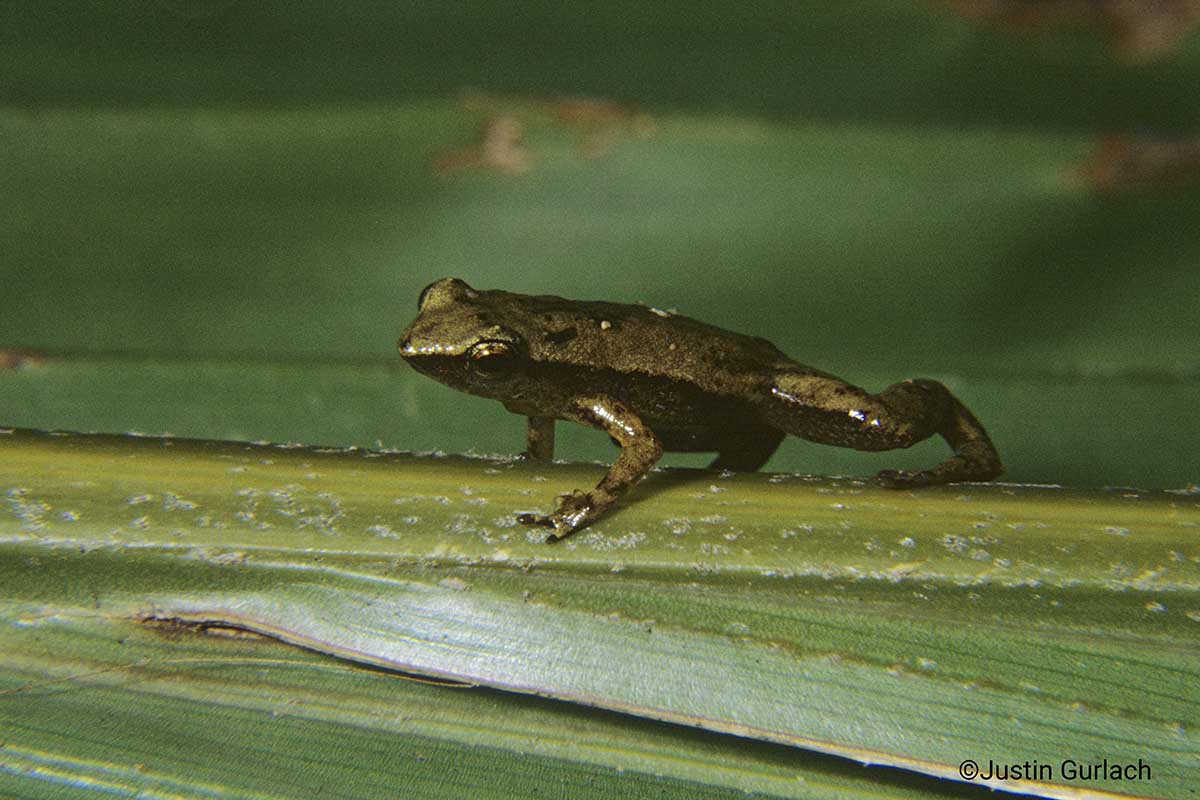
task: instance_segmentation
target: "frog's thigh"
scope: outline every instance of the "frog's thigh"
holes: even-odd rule
[[[913,390],[910,384],[897,384],[876,395],[837,379],[823,376],[785,374],[778,377],[764,412],[766,420],[787,433],[820,443],[866,450],[883,450],[907,447],[932,435],[942,411],[936,397],[926,398],[921,390]]]

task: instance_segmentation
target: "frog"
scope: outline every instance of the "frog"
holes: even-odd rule
[[[753,473],[763,466],[788,434],[822,444],[873,452],[905,448],[939,434],[953,451],[948,459],[925,470],[882,470],[871,480],[880,487],[900,489],[992,480],[1004,472],[1001,460],[983,425],[940,381],[910,378],[873,394],[830,374],[793,360],[766,339],[729,331],[677,313],[641,305],[477,289],[452,276],[430,283],[419,294],[416,317],[396,342],[401,357],[419,373],[468,394],[499,400],[509,412],[527,418],[524,458],[536,462],[553,461],[556,421],[569,421],[607,433],[620,448],[618,456],[594,488],[561,493],[551,513],[519,513],[519,523],[547,529],[547,542],[559,541],[604,517],[656,464],[665,451],[715,452],[710,470]]]

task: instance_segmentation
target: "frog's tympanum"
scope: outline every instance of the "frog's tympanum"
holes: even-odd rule
[[[952,457],[927,471],[881,471],[874,479],[883,486],[905,488],[960,481],[987,481],[1002,473],[1002,464],[981,423],[939,382],[921,379],[899,382],[876,395],[790,359],[766,340],[727,331],[686,317],[642,306],[475,290],[460,279],[446,278],[429,285],[419,296],[417,317],[397,342],[400,353],[416,370],[461,391],[500,400],[509,411],[528,417],[526,457],[545,461],[553,457],[555,420],[569,420],[604,431],[622,448],[619,457],[594,489],[561,495],[552,515],[521,514],[520,522],[552,528],[550,540],[562,538],[598,519],[653,467],[664,451],[716,451],[711,469],[753,471],[764,465],[787,433],[820,443],[873,451],[907,447],[939,433],[955,452]]]

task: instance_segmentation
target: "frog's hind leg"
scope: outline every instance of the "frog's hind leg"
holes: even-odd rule
[[[895,384],[876,395],[824,374],[787,373],[778,376],[764,411],[765,420],[785,431],[812,441],[867,451],[907,448],[935,434],[941,435],[955,452],[952,457],[933,468],[915,472],[886,470],[876,474],[876,481],[885,486],[898,488],[954,482],[991,480],[1002,473],[1003,465],[985,430],[973,414],[938,381],[917,379]]]
[[[755,472],[764,465],[774,453],[785,436],[785,432],[768,426],[763,426],[751,431],[744,431],[719,443],[717,458],[708,466],[710,470],[727,470],[743,472]]]
[[[785,432],[755,419],[753,410],[738,407],[727,411],[721,418],[723,425],[719,427],[697,426],[692,428],[662,427],[656,425],[654,429],[666,451],[681,452],[717,452],[717,456],[707,469],[719,471],[753,472],[762,467],[774,453],[785,436]]]

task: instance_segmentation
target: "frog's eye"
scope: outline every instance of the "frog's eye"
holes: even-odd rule
[[[430,284],[423,289],[419,295],[417,305],[418,311],[422,310],[426,303],[430,298],[432,291],[436,289],[441,293],[444,299],[450,300],[463,299],[474,300],[479,294],[462,280],[455,278],[444,278]]]
[[[420,311],[424,305],[430,290],[434,288],[440,281],[439,282],[435,282],[428,285],[420,292],[417,304],[417,310]]]
[[[512,369],[518,358],[518,351],[511,343],[500,341],[482,341],[472,346],[467,354],[468,360],[472,370],[486,377],[499,377]]]

